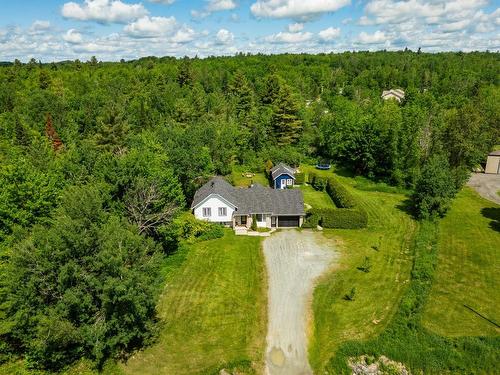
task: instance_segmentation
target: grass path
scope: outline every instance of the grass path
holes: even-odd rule
[[[496,335],[500,334],[500,330],[494,326],[465,308],[465,303],[500,324],[500,293],[498,289],[500,284],[500,206],[486,200],[469,188],[465,188],[456,198],[447,216],[441,221],[438,245],[439,251],[436,275],[428,303],[423,316],[424,327],[445,336],[465,336]]]
[[[311,207],[319,209],[324,208],[336,208],[331,198],[327,193],[323,191],[319,191],[315,190],[312,186],[308,185],[300,185],[300,189],[302,190],[304,197],[304,203],[310,205]]]
[[[189,247],[184,254],[186,258],[182,266],[168,275],[165,289],[158,308],[163,324],[159,340],[156,344],[131,358],[123,369],[128,374],[187,374],[212,373],[222,366],[229,367],[238,364],[251,374],[248,363],[253,363],[254,367],[261,368],[264,354],[266,331],[266,279],[260,237],[237,237],[229,230],[223,238],[199,243]]]
[[[374,191],[359,191],[353,188],[355,180],[337,176],[358,199],[369,215],[369,228],[358,230],[324,230],[325,236],[336,239],[341,256],[338,267],[320,281],[314,293],[313,307],[314,323],[312,339],[309,350],[311,364],[316,373],[320,373],[331,356],[342,343],[348,340],[369,338],[381,332],[394,314],[401,297],[407,286],[411,267],[411,257],[409,249],[417,224],[401,209],[406,198],[402,195],[385,193]],[[368,256],[372,265],[370,272],[366,273],[357,269],[364,261]],[[354,287],[356,288],[356,296],[354,301],[345,301],[342,297]],[[378,252],[372,247],[379,247]]]

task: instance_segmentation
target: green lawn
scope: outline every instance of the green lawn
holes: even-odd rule
[[[465,336],[498,335],[500,330],[490,323],[468,310],[462,305],[467,304],[479,312],[500,324],[500,314],[498,308],[500,304],[500,227],[500,206],[486,200],[469,188],[465,188],[456,198],[447,216],[441,221],[438,244],[439,254],[435,279],[423,317],[424,326],[437,333],[447,336]]]
[[[328,177],[333,177],[334,175],[333,171],[333,167],[329,170],[319,170],[313,165],[303,164],[299,166],[300,173],[301,172],[305,173],[306,177],[311,173],[315,173],[317,176]]]
[[[316,191],[312,186],[308,185],[301,185],[300,188],[302,190],[304,197],[304,202],[314,208],[335,208],[333,201],[327,193],[323,191]]]
[[[370,338],[381,332],[390,320],[397,308],[401,297],[407,286],[410,275],[411,263],[410,245],[417,225],[401,208],[405,199],[403,195],[386,193],[375,191],[359,191],[352,186],[357,183],[353,179],[337,176],[356,197],[369,215],[369,228],[358,230],[324,230],[325,236],[336,239],[341,256],[339,262],[339,266],[321,280],[314,292],[313,307],[314,319],[312,336],[309,351],[311,364],[316,373],[321,373],[328,360],[340,345],[347,340]],[[357,269],[364,261],[368,256],[372,265],[370,272],[366,273]],[[355,286],[356,290],[355,301],[346,301],[342,297]],[[372,247],[379,247],[378,251]]]
[[[260,172],[256,173],[253,177],[247,177],[243,174],[247,173],[251,173],[250,169],[246,168],[243,166],[235,166],[231,174],[231,178],[233,182],[234,186],[241,187],[248,187],[253,182],[259,183],[265,186],[269,186],[269,182],[264,172]]]
[[[229,367],[241,363],[249,374],[247,363],[251,362],[257,369],[261,368],[264,354],[266,331],[266,280],[263,256],[260,245],[261,237],[236,237],[229,229],[223,238],[199,243],[192,246],[176,257],[186,257],[181,266],[174,266],[172,271],[168,272],[164,292],[158,307],[163,326],[157,343],[131,358],[123,369],[126,374],[195,374],[204,372],[213,373],[221,366]]]

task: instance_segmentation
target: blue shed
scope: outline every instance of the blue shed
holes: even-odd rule
[[[292,168],[283,163],[279,163],[279,164],[271,169],[271,176],[274,189],[284,189],[290,186],[290,187],[294,185],[295,179],[294,172]]]

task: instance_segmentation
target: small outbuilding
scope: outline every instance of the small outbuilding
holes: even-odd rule
[[[485,173],[494,174],[500,174],[500,150],[490,152],[487,158],[487,161],[485,169]]]
[[[405,93],[403,90],[399,89],[389,89],[391,90],[386,90],[382,92],[381,98],[385,100],[392,99],[394,99],[400,102],[405,98]]]

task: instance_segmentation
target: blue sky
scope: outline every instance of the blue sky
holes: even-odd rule
[[[500,47],[500,1],[478,0],[233,0],[69,0],[0,0],[0,60],[12,60],[16,58],[26,61],[33,57],[45,62],[78,58],[84,61],[94,55],[103,60],[131,59],[151,55],[195,56],[230,55],[239,52],[263,53],[304,52],[310,53],[352,50],[395,50],[407,47],[432,52],[452,50],[485,50],[498,51]]]

